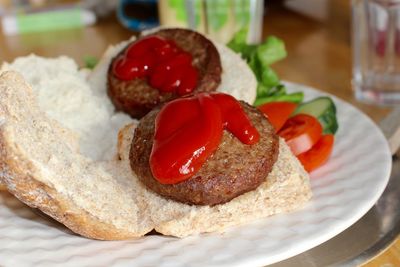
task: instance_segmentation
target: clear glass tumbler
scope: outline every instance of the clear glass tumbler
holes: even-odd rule
[[[400,104],[400,0],[352,0],[352,18],[353,30],[352,34],[353,58],[353,88],[355,92],[355,97],[359,100],[381,105],[387,105]]]
[[[238,31],[245,28],[248,32],[247,39],[248,43],[258,43],[261,41],[264,4],[264,0],[158,0],[159,19],[162,26],[173,27],[185,27],[193,29],[206,34],[213,39],[226,44],[234,35]]]

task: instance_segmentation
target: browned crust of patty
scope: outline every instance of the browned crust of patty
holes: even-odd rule
[[[142,118],[135,132],[130,151],[130,162],[132,170],[135,172],[141,182],[145,184],[148,188],[162,196],[184,203],[199,205],[213,205],[225,203],[238,196],[244,193],[255,189],[264,181],[271,170],[278,156],[279,144],[279,138],[275,133],[273,128],[263,114],[255,108],[241,101],[241,103],[248,117],[260,133],[260,138],[259,142],[253,145],[246,145],[242,143],[234,136],[230,132],[224,131],[221,143],[218,148],[202,167],[194,176],[187,180],[176,184],[170,185],[160,184],[153,176],[149,164],[149,160],[152,147],[155,128],[155,120],[160,108],[155,109]]]
[[[194,31],[183,29],[165,29],[146,36],[159,36],[174,41],[182,49],[192,55],[193,59],[193,66],[198,70],[198,84],[194,92],[208,92],[215,91],[221,81],[221,75],[222,69],[219,54],[216,48],[212,42],[202,35]],[[153,108],[161,103],[167,102],[178,97],[176,93],[162,93],[148,84],[146,80],[142,79],[136,79],[129,81],[120,80],[113,74],[112,67],[113,61],[125,52],[130,43],[113,59],[109,67],[107,76],[108,84],[108,93],[117,110],[123,111],[135,118],[140,118],[149,112]]]

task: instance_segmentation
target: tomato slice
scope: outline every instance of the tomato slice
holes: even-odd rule
[[[275,129],[275,133],[279,131],[290,116],[293,113],[297,106],[297,104],[292,102],[269,102],[258,107],[267,117],[270,122]]]
[[[331,133],[327,135],[323,135],[315,145],[308,151],[301,154],[297,156],[299,160],[302,164],[308,173],[324,164],[328,159],[331,154],[334,142],[334,137]]]
[[[298,114],[288,119],[282,128],[278,133],[278,135],[285,139],[286,142],[292,151],[294,155],[298,155],[307,151],[312,148],[315,143],[319,140],[322,134],[322,127],[316,118],[306,114]]]

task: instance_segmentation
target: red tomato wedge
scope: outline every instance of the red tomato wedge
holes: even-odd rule
[[[286,142],[292,151],[294,155],[298,155],[307,151],[313,147],[315,143],[319,140],[322,135],[322,127],[316,118],[306,114],[298,114],[288,119],[282,128],[278,133],[278,135],[285,139]]]
[[[326,135],[323,135],[313,147],[309,150],[297,156],[299,160],[302,164],[307,172],[311,172],[325,163],[328,159],[331,154],[334,142],[334,136],[330,134]]]
[[[258,107],[258,109],[262,111],[267,117],[270,122],[275,129],[275,132],[278,132],[282,127],[290,116],[293,113],[297,106],[297,104],[292,102],[269,102]]]

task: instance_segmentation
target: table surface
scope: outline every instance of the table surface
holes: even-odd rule
[[[285,42],[289,57],[273,66],[282,79],[308,85],[333,94],[353,104],[372,118],[375,122],[379,122],[391,109],[364,104],[359,102],[354,99],[351,87],[351,55],[350,32],[350,13],[349,0],[325,0],[325,4],[328,7],[319,18],[312,18],[283,6],[281,1],[273,2],[268,7],[264,21],[263,36],[274,35],[282,38]],[[100,57],[108,45],[129,38],[133,33],[119,25],[114,16],[99,20],[95,26],[77,30],[70,30],[10,37],[6,37],[0,33],[0,61],[12,61],[15,57],[27,55],[33,53],[43,56],[54,57],[61,55],[66,55],[73,58],[82,66],[84,56],[93,56]],[[380,266],[400,266],[400,239],[398,238],[387,250],[363,266],[367,267]],[[308,1],[307,5],[312,5],[318,1]],[[310,10],[314,9],[310,6]]]

